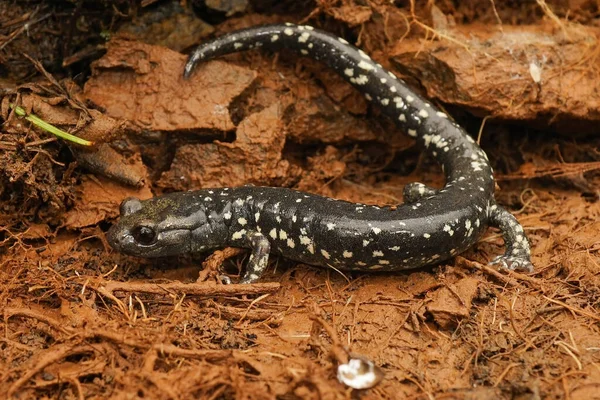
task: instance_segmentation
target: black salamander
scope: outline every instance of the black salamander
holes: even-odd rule
[[[322,62],[333,69],[378,106],[443,166],[446,178],[446,185],[438,191],[417,182],[404,188],[405,203],[394,208],[351,203],[283,188],[259,187],[216,188],[168,194],[142,201],[131,197],[121,204],[121,218],[108,232],[108,240],[113,248],[127,254],[144,257],[156,257],[203,251],[230,246],[252,249],[241,283],[250,283],[259,279],[266,268],[269,255],[272,251],[295,261],[342,270],[375,271],[394,271],[416,268],[440,262],[462,252],[477,242],[488,226],[500,228],[507,251],[491,262],[507,268],[533,271],[528,240],[516,219],[495,202],[492,169],[485,153],[464,130],[432,105],[408,88],[404,82],[343,39],[308,26],[277,24],[244,29],[206,42],[193,51],[185,67],[184,76],[188,79],[197,63],[230,53],[259,48],[271,50],[291,49]]]

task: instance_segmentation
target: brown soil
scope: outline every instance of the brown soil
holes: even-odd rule
[[[460,399],[600,399],[600,136],[600,2],[592,0],[497,2],[484,0],[424,2],[379,0],[295,2],[242,1],[222,2],[116,1],[41,2],[0,2],[0,244],[0,305],[3,315],[0,348],[0,395],[14,398],[299,399]],[[255,184],[290,187],[343,199],[381,205],[401,203],[403,185],[418,180],[438,187],[444,184],[438,167],[414,148],[412,142],[346,83],[316,62],[288,53],[247,52],[204,63],[187,82],[181,78],[186,51],[205,38],[241,27],[284,21],[308,23],[344,36],[442,108],[477,137],[493,162],[499,187],[497,199],[517,216],[531,240],[535,273],[528,275],[490,269],[485,263],[504,250],[499,232],[492,230],[468,252],[434,268],[394,274],[345,274],[273,258],[267,276],[257,285],[220,285],[216,276],[225,271],[235,281],[248,253],[235,250],[152,261],[122,256],[111,251],[103,235],[117,216],[119,203],[128,196],[146,197],[174,190]],[[354,354],[373,361],[386,375],[374,388],[357,392],[337,381],[335,368]],[[37,128],[11,111],[13,102],[60,128],[95,142],[95,149],[75,148]]]

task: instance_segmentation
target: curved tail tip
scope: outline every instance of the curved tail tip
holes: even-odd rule
[[[196,51],[192,52],[189,57],[184,67],[184,71],[183,75],[184,79],[189,79],[198,61],[201,57],[201,53],[196,50]]]
[[[191,60],[187,62],[184,68],[183,77],[186,80],[190,78],[192,71],[193,73],[194,65],[195,65]]]

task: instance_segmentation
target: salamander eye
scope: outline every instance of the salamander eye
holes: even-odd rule
[[[157,236],[156,232],[153,228],[146,226],[137,226],[132,230],[132,234],[136,242],[143,245],[149,245],[153,244],[156,240]]]

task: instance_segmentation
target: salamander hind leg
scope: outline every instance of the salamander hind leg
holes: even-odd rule
[[[247,237],[248,243],[252,251],[247,264],[245,272],[240,282],[244,284],[253,283],[260,279],[266,268],[268,262],[270,249],[270,243],[264,235],[258,232],[248,232]]]
[[[498,265],[511,270],[519,270],[533,273],[534,269],[530,259],[530,248],[528,239],[525,235],[522,227],[513,215],[494,202],[490,204],[489,213],[489,225],[500,229],[504,240],[506,249],[505,254],[495,258],[490,264],[494,265]]]
[[[403,192],[403,196],[405,203],[411,204],[419,201],[425,198],[435,195],[437,192],[437,190],[419,182],[415,182],[405,185]]]

